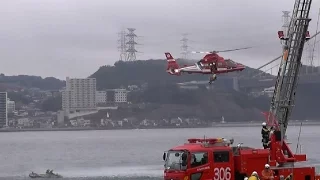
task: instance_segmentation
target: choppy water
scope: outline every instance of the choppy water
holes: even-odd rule
[[[0,159],[0,179],[29,179],[28,174],[32,171],[40,173],[45,172],[46,169],[52,169],[56,172],[63,175],[67,179],[125,179],[136,180],[151,179],[162,179],[163,166],[162,157],[163,152],[171,147],[185,142],[186,138],[201,137],[205,135],[208,137],[235,137],[235,143],[243,142],[245,145],[261,147],[260,131],[260,127],[220,127],[218,128],[184,129],[163,129],[141,130],[123,130],[103,131],[35,132],[0,133],[0,146],[1,150]],[[318,150],[318,144],[320,135],[319,126],[303,126],[300,140],[303,145],[302,151],[306,153],[312,164],[320,164],[320,150]],[[292,144],[294,152],[300,127],[295,127],[289,127],[288,136]]]

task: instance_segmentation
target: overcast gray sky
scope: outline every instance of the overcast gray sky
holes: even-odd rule
[[[137,41],[142,44],[136,48],[142,54],[137,54],[139,60],[164,58],[164,51],[170,51],[174,57],[180,57],[181,33],[189,33],[191,50],[204,51],[243,47],[244,46],[259,46],[253,49],[235,52],[221,53],[221,55],[252,67],[256,67],[280,55],[281,47],[276,32],[282,28],[282,10],[292,11],[294,0],[168,0],[2,0],[0,8],[0,57],[1,61],[0,72],[10,75],[25,74],[31,75],[54,76],[64,80],[66,76],[75,77],[86,77],[93,73],[101,66],[107,64],[111,65],[120,58],[117,49],[118,32],[123,28],[131,27],[136,29],[136,34],[142,36]],[[320,6],[320,1],[313,0],[310,17],[313,19],[309,28],[311,35],[315,32],[318,11]],[[201,55],[192,55],[191,58],[201,58]]]

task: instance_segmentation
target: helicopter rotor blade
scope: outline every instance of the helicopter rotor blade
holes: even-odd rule
[[[198,54],[211,54],[213,52],[209,52],[197,51],[192,51],[189,53]]]
[[[202,51],[192,51],[189,53],[202,54],[209,54],[223,52],[227,52],[241,50],[253,48],[254,47],[246,47],[242,48],[230,49],[227,50],[215,51],[206,51],[208,52]]]
[[[245,47],[243,48],[239,48],[226,50],[216,51],[212,51],[216,53],[223,52],[227,52],[240,50],[249,49],[254,47]]]

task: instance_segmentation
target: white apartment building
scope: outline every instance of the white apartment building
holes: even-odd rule
[[[96,107],[96,79],[94,78],[71,78],[67,77],[66,80],[66,86],[65,90],[62,91],[62,109],[65,111],[79,111],[84,110],[95,109]]]
[[[25,127],[32,126],[32,122],[28,119],[30,118],[20,118],[16,121],[18,121],[18,126],[23,127]]]
[[[60,125],[60,127],[65,125],[64,122],[64,112],[62,111],[58,111],[57,114],[57,123],[59,127]]]
[[[106,90],[106,102],[109,103],[123,103],[127,102],[127,97],[128,91],[125,89],[108,89],[110,90]]]
[[[10,100],[11,99],[7,98],[7,113],[13,113],[15,110],[15,102]]]
[[[8,122],[7,109],[7,92],[0,92],[0,128],[3,127],[8,126]]]
[[[265,95],[269,96],[267,97],[272,97],[274,92],[275,87],[273,86],[274,87],[265,88],[262,93]]]
[[[117,103],[122,103],[127,102],[127,94],[129,92],[125,89],[114,89],[115,93],[114,94],[114,101]]]
[[[106,91],[96,91],[96,103],[99,104],[105,104],[106,102],[107,95]]]

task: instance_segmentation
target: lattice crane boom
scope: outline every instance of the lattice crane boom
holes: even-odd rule
[[[284,41],[283,50],[283,54],[279,69],[274,92],[270,107],[270,112],[268,118],[268,122],[272,118],[277,120],[279,124],[279,129],[281,132],[281,139],[283,140],[285,135],[288,123],[294,104],[296,90],[298,79],[299,72],[301,65],[301,59],[304,46],[305,42],[308,37],[308,29],[309,23],[311,19],[309,19],[309,13],[311,5],[312,0],[296,0],[293,11],[287,34],[287,37],[283,37],[283,32],[279,31],[278,33],[279,37]]]

